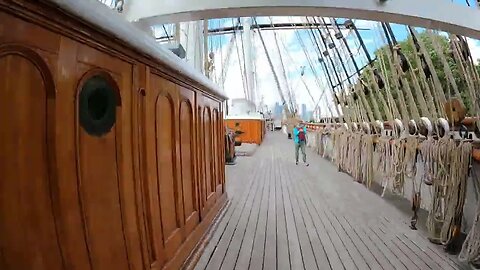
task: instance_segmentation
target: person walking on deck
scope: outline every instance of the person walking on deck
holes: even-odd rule
[[[306,144],[306,140],[307,130],[303,122],[300,122],[294,129],[293,131],[295,147],[295,151],[296,165],[298,165],[299,157],[299,150],[301,150],[304,164],[307,166],[309,166],[306,159],[306,154],[305,150]]]

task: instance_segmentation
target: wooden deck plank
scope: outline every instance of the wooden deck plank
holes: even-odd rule
[[[344,216],[340,216],[342,217],[337,217],[340,224],[342,224],[352,239],[352,240],[356,242],[358,246],[357,246],[366,260],[371,269],[383,269],[388,270],[398,268],[390,263],[382,252],[370,238],[366,236],[364,232],[353,227],[349,223]]]
[[[241,215],[244,210],[248,200],[252,197],[255,192],[258,182],[254,181],[246,193],[243,199],[236,205],[229,222],[222,235],[208,263],[207,268],[210,269],[220,269],[221,265],[222,264],[227,250],[239,221]],[[254,175],[259,172],[259,170],[255,170]]]
[[[230,198],[231,202],[227,210],[215,231],[206,248],[204,249],[203,254],[197,263],[195,267],[196,270],[201,270],[206,269],[211,257],[217,246],[226,228],[230,221],[234,211],[235,211],[236,207],[248,193],[246,190],[248,191],[254,183],[253,179],[249,181],[247,180],[248,185],[243,185],[246,189],[236,189],[236,187],[241,187],[239,179],[238,180],[236,176],[231,170],[227,170],[227,173],[229,185],[228,188],[230,192],[234,191],[239,195]],[[246,162],[246,166],[250,164]]]
[[[422,236],[418,231],[410,231],[403,232],[397,235],[399,237],[403,237],[408,245],[413,249],[419,250],[427,256],[433,261],[437,264],[441,266],[442,269],[468,269],[468,267],[462,265],[457,261],[453,260],[454,256],[450,256],[449,254],[442,253],[441,249],[436,245],[432,247],[431,243],[425,235]],[[394,223],[391,220],[385,219],[382,222],[384,226],[390,228],[394,231],[400,231],[399,225]]]
[[[252,216],[252,211],[255,200],[262,194],[260,191],[264,190],[258,187],[261,182],[257,180],[265,177],[265,172],[260,170],[254,177],[256,184],[254,187],[254,194],[248,198],[245,208],[240,217],[239,222],[231,239],[230,243],[227,247],[227,249],[221,268],[223,270],[234,269],[236,265],[237,260],[243,240],[245,236],[247,225],[249,221]],[[258,216],[254,216],[255,221]],[[243,267],[248,267],[248,265],[244,265]]]
[[[305,202],[309,211],[313,221],[316,228],[317,235],[322,243],[322,246],[327,256],[328,263],[330,268],[336,270],[345,269],[337,251],[334,246],[330,237],[325,228],[324,221],[320,219],[319,213],[317,207],[322,207],[313,203],[312,197],[307,197],[309,198]]]
[[[286,216],[285,211],[283,187],[281,177],[280,168],[276,162],[274,165],[274,171],[276,187],[275,191],[276,193],[276,208],[277,230],[277,270],[289,270],[291,266],[290,263],[289,244],[287,231]]]
[[[276,178],[274,162],[271,162],[269,169],[270,173],[269,177],[270,181],[269,180],[270,185],[268,197],[268,203],[267,222],[266,231],[265,248],[263,266],[264,269],[276,269],[277,265],[277,231],[276,208],[276,194],[277,180]],[[269,151],[269,156],[266,158],[273,160],[274,156],[273,152]]]
[[[290,176],[293,181],[292,185],[294,187],[295,193],[298,198],[298,202],[303,218],[308,236],[309,237],[315,260],[319,269],[326,269],[331,268],[329,261],[321,240],[318,234],[318,228],[315,224],[312,217],[312,213],[310,209],[308,209],[307,203],[308,199],[305,193],[298,188],[298,185],[294,184],[293,183],[297,182],[301,179],[295,179]]]
[[[362,256],[352,240],[345,231],[343,226],[339,223],[337,218],[335,214],[326,207],[322,207],[323,213],[326,221],[330,222],[336,233],[340,238],[343,245],[352,259],[355,263],[355,267],[359,269],[370,269],[364,257]],[[310,196],[314,196],[311,191],[310,184],[306,181],[302,181],[301,185],[299,185],[303,187],[303,192]],[[315,202],[311,200],[311,203],[320,207],[328,204],[320,197]],[[374,259],[371,263],[373,264]],[[320,204],[317,203],[320,202]]]
[[[317,209],[317,213],[322,222],[325,229],[330,238],[331,241],[336,250],[343,265],[345,269],[349,270],[352,269],[357,269],[357,268],[345,246],[343,244],[340,238],[335,229],[331,223],[326,216],[325,209],[321,208]]]
[[[284,171],[283,166],[279,166],[280,178],[282,189],[282,196],[284,200],[285,219],[286,221],[287,234],[289,253],[290,265],[291,269],[304,269],[301,249],[294,217],[292,203],[289,195],[287,178],[285,174],[283,174]]]
[[[346,248],[350,256],[354,262],[356,267],[361,270],[370,268],[367,263],[364,257],[360,253],[352,240],[344,229],[340,224],[333,213],[327,209],[325,213],[327,217],[330,221],[336,232],[339,236],[343,244]]]
[[[465,269],[454,257],[444,253],[438,246],[432,245],[421,231],[411,231],[408,226],[409,217],[379,196],[367,190],[364,186],[353,183],[350,177],[338,172],[333,165],[308,151],[308,157],[312,167],[295,166],[292,142],[278,133],[269,135],[253,156],[239,158],[236,166],[227,167],[227,190],[231,202],[198,263],[195,269],[255,269],[333,269],[337,270],[350,269],[444,269],[448,270]]]
[[[345,220],[343,216],[338,217],[334,214],[332,218],[337,225],[335,226],[341,227],[345,234],[359,253],[356,255],[362,258],[362,262],[364,261],[368,269],[388,269],[392,268],[391,265],[387,264],[381,266],[379,262],[370,251],[368,247],[364,242],[353,230]]]
[[[250,219],[248,221],[247,226],[238,256],[236,262],[235,269],[248,269],[249,267],[254,241],[256,228],[257,228],[257,222],[259,218],[260,212],[260,204],[262,199],[263,191],[267,188],[266,181],[260,181],[261,184],[258,190],[258,195],[256,197],[252,206],[251,215]]]
[[[391,264],[393,265],[395,269],[407,269],[407,267],[403,264],[386,244],[382,240],[382,239],[377,236],[371,229],[367,227],[359,226],[358,227],[351,224],[349,225],[358,233],[356,234],[362,235],[366,238],[367,238],[374,243],[376,248],[384,255],[386,260]],[[377,260],[381,257],[377,255]],[[348,220],[345,221],[349,222]]]
[[[372,226],[369,228],[371,233],[372,231],[377,237],[383,241],[386,246],[391,250],[395,257],[399,259],[405,266],[408,269],[421,269],[414,263],[410,260],[410,258],[403,253],[400,248],[393,243],[390,237],[387,237],[384,231],[380,228],[376,226]]]
[[[292,185],[292,181],[295,181],[289,173],[288,167],[284,166],[282,169],[286,177],[287,188],[291,203],[292,203],[293,214],[294,218],[301,250],[302,259],[303,261],[304,269],[318,269],[312,246],[307,230],[302,212],[300,209],[298,201],[298,196],[294,190],[294,186]]]
[[[323,244],[318,233],[318,227],[316,227],[311,214],[312,214],[306,205],[303,199],[300,204],[300,208],[304,217],[307,228],[307,232],[310,239],[313,251],[317,265],[319,269],[332,269],[332,268]],[[341,267],[341,263],[339,266]]]
[[[266,187],[262,194],[262,198],[260,206],[260,211],[254,238],[254,243],[250,259],[249,269],[263,269],[263,263],[265,248],[266,231],[267,227],[268,204],[269,194],[271,186],[271,171],[267,168],[263,167],[262,170],[268,170],[269,173],[266,178],[265,178],[260,181],[266,181]],[[265,159],[265,155],[261,156]]]
[[[402,234],[392,228],[392,224],[387,221],[382,221],[381,223],[383,232],[384,231],[387,233],[389,238],[394,242],[396,246],[400,248],[404,254],[410,258],[417,266],[423,269],[441,269],[438,264],[434,261],[424,252],[419,249],[414,244],[399,237]]]
[[[401,234],[399,237],[403,239],[404,241],[409,242],[415,246],[417,250],[417,252],[422,252],[426,254],[430,259],[442,269],[451,270],[455,269],[455,263],[453,267],[449,261],[451,260],[445,260],[444,258],[440,257],[434,253],[428,248],[424,248],[421,244],[414,240],[409,238],[404,234]]]

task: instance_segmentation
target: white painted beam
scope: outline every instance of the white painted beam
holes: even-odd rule
[[[480,15],[478,9],[471,8],[453,3],[448,0],[387,0],[384,4],[380,4],[378,0],[240,0],[128,0],[124,9],[124,14],[129,21],[140,21],[152,25],[156,24],[198,20],[209,18],[219,18],[257,16],[318,16],[363,19],[377,21],[384,21],[441,30],[480,39]]]

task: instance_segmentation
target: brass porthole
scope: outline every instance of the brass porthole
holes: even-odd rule
[[[117,94],[115,89],[107,79],[99,75],[94,75],[85,81],[79,93],[79,120],[82,127],[87,133],[93,136],[101,136],[107,134],[111,130],[115,123],[116,119]]]

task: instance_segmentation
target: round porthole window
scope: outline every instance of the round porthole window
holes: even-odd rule
[[[95,136],[101,136],[109,132],[114,125],[116,120],[116,114],[117,98],[116,91],[108,81],[106,78],[96,75],[85,81],[79,95],[79,120],[81,125],[88,134]]]

